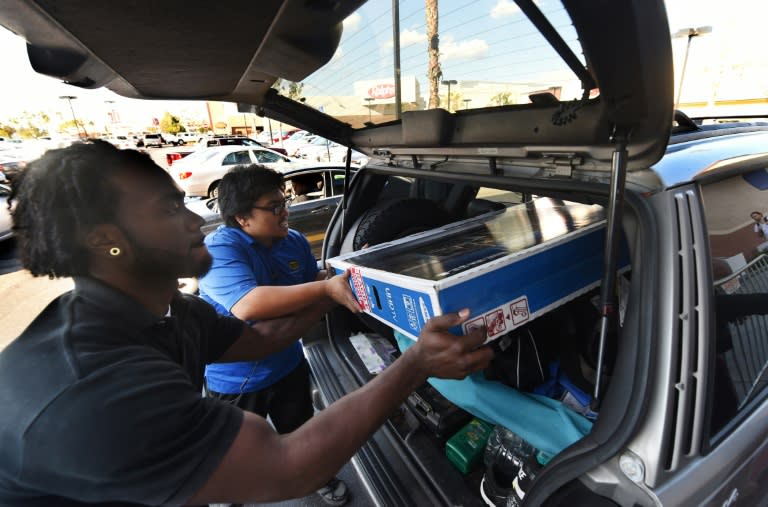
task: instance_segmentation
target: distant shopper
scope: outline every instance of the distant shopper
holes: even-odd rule
[[[301,313],[248,326],[238,319],[218,315],[205,301],[177,290],[177,278],[204,274],[211,261],[200,231],[203,220],[185,207],[182,194],[168,174],[145,155],[133,150],[119,150],[106,142],[96,141],[51,151],[29,165],[12,190],[13,219],[23,265],[35,276],[74,277],[75,289],[54,300],[0,356],[0,505],[31,506],[199,505],[216,502],[266,502],[303,496],[324,485],[404,399],[429,376],[460,378],[487,365],[492,352],[483,346],[484,329],[459,338],[446,331],[469,318],[466,310],[431,319],[416,344],[374,380],[333,404],[291,434],[278,435],[263,418],[201,394],[204,364],[215,361],[260,360],[293,345],[298,337],[335,303],[329,298]]]
[[[753,211],[750,215],[754,222],[753,227],[754,232],[764,238],[768,239],[768,220],[761,212],[757,211]]]
[[[318,181],[316,177],[311,175],[301,175],[291,179],[291,184],[293,195],[292,203],[298,203],[307,201],[311,199],[309,194],[318,191]]]
[[[212,268],[200,281],[200,296],[207,301],[222,315],[234,316],[250,322],[313,312],[329,298],[356,312],[360,309],[345,278],[337,276],[326,281],[326,270],[319,270],[308,241],[301,233],[289,228],[289,214],[284,193],[283,176],[277,171],[256,165],[236,167],[225,174],[219,185],[219,210],[225,224],[205,239],[213,260]],[[207,365],[205,374],[209,395],[270,419],[279,433],[291,433],[313,416],[309,368],[300,341],[295,340],[293,346],[255,362],[221,363]],[[341,505],[347,501],[348,491],[344,483],[334,478],[317,492],[329,505]]]

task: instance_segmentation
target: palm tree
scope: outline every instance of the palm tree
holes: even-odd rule
[[[427,36],[429,43],[428,49],[429,59],[427,76],[429,84],[429,99],[428,108],[432,109],[440,106],[440,100],[438,90],[442,75],[439,60],[438,12],[438,7],[437,0],[426,0],[426,14]]]

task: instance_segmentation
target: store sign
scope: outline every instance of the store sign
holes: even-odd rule
[[[354,96],[359,97],[361,104],[366,104],[365,99],[370,99],[371,105],[388,104],[394,104],[396,99],[396,95],[394,79],[379,78],[377,79],[354,81],[353,85],[353,92]],[[412,103],[416,102],[419,96],[418,85],[414,76],[402,76],[400,88],[402,103]]]
[[[368,96],[377,99],[384,99],[391,98],[395,96],[395,88],[394,84],[388,83],[381,83],[383,84],[378,84],[368,89]]]

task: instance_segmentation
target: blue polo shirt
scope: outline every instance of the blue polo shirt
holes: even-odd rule
[[[212,269],[199,281],[200,296],[214,307],[219,314],[231,315],[231,308],[244,296],[254,288],[260,286],[289,286],[316,280],[318,272],[317,264],[307,240],[300,232],[290,229],[287,237],[274,243],[271,248],[264,247],[237,227],[220,226],[216,231],[206,237],[205,242],[213,258]],[[301,343],[297,340],[293,345],[260,361],[250,362],[217,363],[207,365],[205,374],[209,389],[219,393],[234,394],[261,390],[272,385],[297,367],[303,356]]]

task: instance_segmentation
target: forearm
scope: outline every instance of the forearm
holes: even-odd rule
[[[372,434],[397,408],[409,394],[425,381],[427,376],[414,355],[406,352],[401,358],[363,387],[345,396],[318,413],[307,423],[293,433],[283,436],[281,454],[284,458],[282,470],[291,470],[296,479],[304,477],[306,489],[299,494],[309,494],[327,481],[341,468]],[[302,481],[288,479],[288,483],[298,484]]]
[[[282,350],[291,345],[324,316],[335,304],[331,299],[323,298],[295,314],[280,318],[261,321],[249,326],[245,326],[241,336],[225,353],[217,362],[223,362],[259,360]]]
[[[231,309],[232,314],[243,320],[261,320],[272,319],[296,313],[310,305],[327,297],[326,281],[316,281],[292,286],[260,286],[253,289],[236,303]]]
[[[216,470],[206,483],[188,503],[195,504],[222,501],[247,503],[271,501],[302,496],[315,490],[331,477],[373,433],[411,392],[430,376],[460,379],[487,366],[494,354],[490,348],[482,346],[486,337],[486,328],[478,328],[463,336],[454,336],[446,330],[465,322],[469,315],[468,309],[430,319],[422,331],[418,342],[411,347],[394,363],[365,386],[335,402],[291,434],[279,435],[259,416],[247,412],[238,435]]]

